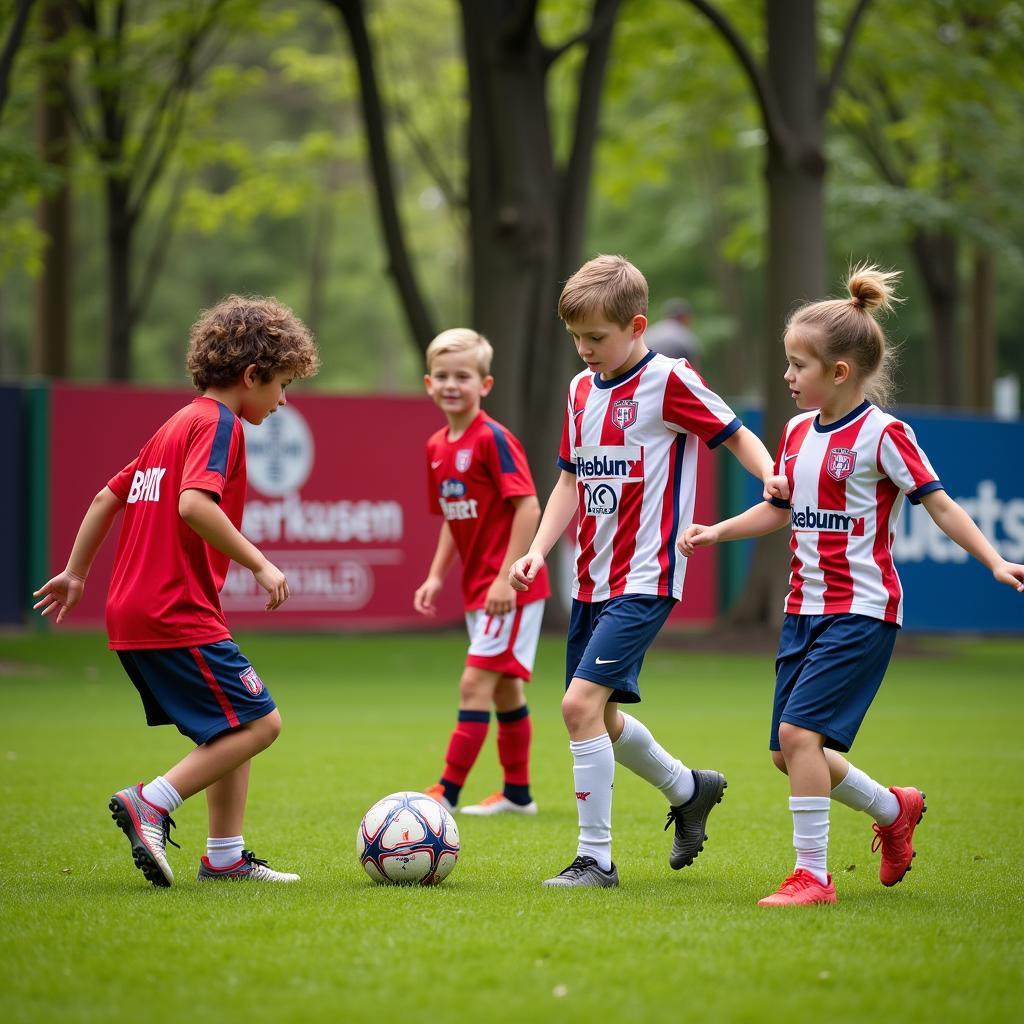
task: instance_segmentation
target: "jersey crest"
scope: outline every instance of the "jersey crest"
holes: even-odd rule
[[[833,447],[828,454],[826,464],[826,470],[829,476],[838,482],[845,480],[853,473],[856,464],[857,454],[853,449],[838,447]]]
[[[613,424],[620,429],[626,429],[634,424],[637,418],[638,402],[630,399],[621,399],[612,403],[610,413]]]
[[[463,473],[467,471],[472,461],[472,449],[464,448],[456,451],[454,463],[457,472]]]
[[[257,696],[264,691],[264,684],[252,666],[250,666],[240,673],[239,678],[248,691],[255,696]]]

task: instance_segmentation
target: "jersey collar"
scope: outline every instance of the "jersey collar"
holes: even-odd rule
[[[815,414],[813,421],[814,430],[818,433],[830,433],[845,426],[857,418],[870,408],[872,404],[869,400],[865,399],[862,403],[840,419],[827,425],[821,425],[819,418],[819,414]]]
[[[656,352],[652,350],[641,360],[630,369],[618,376],[607,380],[603,380],[599,373],[594,373],[594,386],[600,389],[608,389],[613,388],[621,384],[638,372],[655,357]]]

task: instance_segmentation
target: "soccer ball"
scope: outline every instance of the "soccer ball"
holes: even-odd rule
[[[360,824],[356,839],[357,855],[366,872],[375,882],[429,885],[440,882],[451,872],[457,860],[460,848],[458,828],[452,816],[440,803],[423,793],[404,791],[394,793],[379,800],[365,814]]]

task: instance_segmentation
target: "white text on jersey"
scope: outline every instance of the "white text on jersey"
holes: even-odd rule
[[[137,470],[134,475],[127,500],[129,504],[141,501],[160,501],[160,482],[167,469],[159,467],[143,470]]]

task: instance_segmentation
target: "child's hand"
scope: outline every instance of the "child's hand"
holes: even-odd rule
[[[530,585],[536,578],[545,563],[544,557],[538,553],[531,552],[514,562],[509,571],[509,583],[514,590],[521,591],[527,591]]]
[[[33,605],[33,609],[41,609],[40,613],[44,618],[56,611],[55,624],[60,624],[66,616],[80,600],[84,592],[85,579],[66,570],[52,578],[38,590],[33,592],[33,596],[42,598]]]
[[[1024,565],[1002,561],[993,570],[993,576],[997,581],[1014,587],[1019,592],[1024,592]]]
[[[419,613],[426,616],[436,616],[436,599],[442,588],[443,581],[434,577],[428,577],[414,593],[414,609]]]
[[[285,575],[281,570],[270,562],[266,561],[260,570],[253,572],[254,577],[261,587],[269,593],[269,599],[265,606],[266,610],[273,610],[279,607],[289,598],[290,592]]]
[[[499,576],[494,579],[486,595],[484,610],[487,615],[496,616],[505,615],[516,607],[516,596],[515,591],[508,579]]]
[[[790,490],[788,478],[784,475],[780,474],[778,475],[771,475],[764,480],[764,487],[763,496],[764,500],[769,501],[774,498],[786,501],[790,500]]]
[[[708,526],[697,524],[692,524],[684,530],[677,544],[677,550],[686,557],[690,557],[698,547],[711,546],[717,543],[719,531],[716,526]]]

